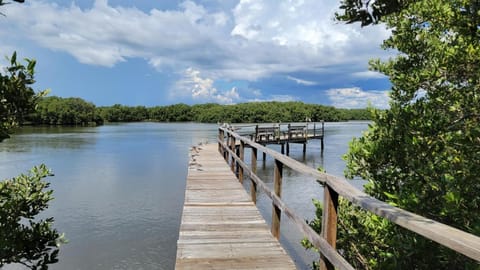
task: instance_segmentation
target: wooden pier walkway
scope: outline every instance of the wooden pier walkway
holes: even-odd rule
[[[185,199],[177,249],[176,269],[296,269],[292,260],[271,233],[269,228],[249,196],[219,152],[216,144],[192,147],[186,186]]]

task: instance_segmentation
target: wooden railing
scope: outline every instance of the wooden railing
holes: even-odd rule
[[[336,250],[337,222],[337,214],[338,200],[340,196],[360,207],[407,229],[480,262],[480,237],[462,231],[435,221],[398,208],[378,200],[355,188],[346,179],[320,172],[299,162],[244,137],[227,128],[219,128],[218,150],[230,164],[232,171],[237,172],[240,182],[245,176],[251,179],[251,192],[252,201],[256,203],[256,192],[259,187],[273,202],[271,232],[278,239],[280,235],[280,220],[282,212],[294,222],[301,232],[320,252],[320,269],[354,269]],[[322,231],[319,236],[306,222],[282,201],[281,196],[282,179],[284,166],[308,176],[312,177],[324,185],[324,191],[322,225]],[[258,150],[274,158],[274,188],[273,192],[256,174],[256,166]],[[244,151],[247,146],[252,149],[250,169],[244,161]]]
[[[235,125],[233,129],[240,135],[249,137],[257,142],[260,141],[277,140],[281,138],[286,140],[286,139],[317,137],[322,137],[324,134],[324,122],[322,121],[320,122],[306,122],[284,123],[279,123],[249,124],[244,125],[242,124]]]

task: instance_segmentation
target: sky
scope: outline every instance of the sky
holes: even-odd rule
[[[380,48],[382,41],[389,36],[389,31],[382,25],[362,27],[333,20],[340,2],[332,0],[206,0],[184,1],[136,0],[64,0],[46,1],[28,0],[23,4],[13,3],[0,8],[4,16],[0,16],[0,54],[10,56],[15,50],[20,58],[32,58],[37,60],[35,90],[51,89],[50,95],[65,97],[80,97],[99,106],[108,106],[113,104],[154,106],[181,103],[194,104],[211,102],[229,104],[257,101],[295,101],[336,106],[342,108],[364,108],[369,104],[379,108],[388,108],[389,79],[381,74],[368,70],[368,60],[374,58],[387,58],[393,54]],[[0,66],[5,67],[7,62],[2,58]]]

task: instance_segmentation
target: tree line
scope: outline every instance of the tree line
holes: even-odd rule
[[[300,102],[255,102],[232,105],[223,105],[211,103],[194,105],[180,104],[150,107],[140,106],[128,106],[117,104],[110,106],[97,107],[92,103],[79,98],[64,98],[53,96],[39,99],[36,111],[26,117],[27,123],[34,125],[98,125],[107,122],[127,122],[148,121],[171,122],[185,122],[190,121],[208,123],[216,123],[220,122],[237,123],[282,122],[305,121],[323,121],[370,120],[370,114],[368,109],[341,109],[329,106],[314,104],[307,104]]]

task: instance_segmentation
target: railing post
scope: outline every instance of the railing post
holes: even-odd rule
[[[244,161],[244,152],[245,144],[243,140],[240,140],[239,153],[239,157],[241,161]],[[238,165],[238,163],[237,162],[238,176],[240,183],[243,183],[243,178],[244,174],[243,167]]]
[[[221,152],[222,156],[224,152],[223,149],[223,145],[222,145],[224,142],[224,133],[223,129],[219,128],[219,132],[218,139],[219,139],[218,146],[218,150],[220,154]]]
[[[252,146],[251,159],[251,169],[254,175],[255,174],[256,176],[257,168],[257,152],[258,154],[257,148],[256,148]],[[257,187],[256,182],[251,179],[251,184],[250,191],[252,200],[255,205],[256,203],[256,197]]]
[[[321,235],[334,249],[336,248],[337,226],[337,217],[338,197],[338,193],[326,184],[324,190],[323,214],[322,217],[322,230]],[[321,254],[320,261],[320,270],[335,270],[334,266]]]
[[[228,164],[229,157],[229,153],[226,148],[228,148],[230,144],[230,142],[231,136],[229,131],[227,129],[226,144],[225,142],[224,157],[225,160]]]
[[[239,167],[240,167],[238,162],[235,160],[234,162],[235,174],[239,180]],[[240,145],[235,145],[235,153],[237,157],[240,157]]]
[[[235,146],[236,140],[235,142],[235,137],[233,137],[233,133],[230,139],[230,151],[231,149],[232,153],[235,153]],[[235,161],[234,154],[231,155],[231,160],[230,165],[232,172],[235,172]]]
[[[283,168],[283,163],[275,159],[274,166],[274,190],[275,194],[279,197],[281,197],[282,186]],[[273,203],[272,214],[272,218],[271,231],[273,236],[278,239],[280,238],[280,228],[281,214],[281,210],[274,204]]]

